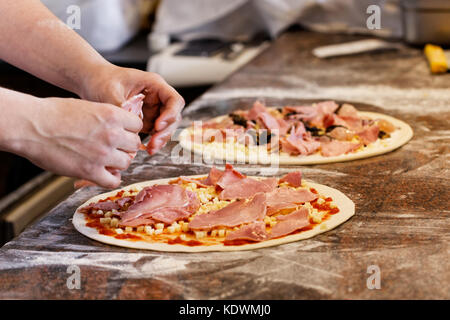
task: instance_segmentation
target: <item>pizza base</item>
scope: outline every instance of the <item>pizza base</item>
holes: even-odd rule
[[[392,151],[407,143],[413,137],[413,130],[408,124],[400,120],[390,116],[373,112],[364,112],[358,111],[358,115],[369,117],[372,119],[384,119],[392,123],[397,129],[392,133],[390,138],[384,139],[379,139],[362,150],[337,156],[325,157],[319,154],[314,154],[306,156],[292,156],[283,152],[279,154],[268,154],[265,152],[258,153],[258,147],[253,148],[254,153],[246,154],[244,145],[241,150],[232,149],[228,150],[219,145],[214,146],[214,144],[206,145],[194,143],[190,140],[191,128],[186,128],[181,132],[179,137],[180,145],[185,149],[200,155],[207,159],[212,159],[230,162],[258,164],[262,164],[277,163],[283,165],[300,165],[342,162],[372,157]],[[212,120],[220,121],[228,115],[215,118]]]
[[[322,195],[332,197],[334,202],[340,210],[338,213],[331,215],[329,219],[319,224],[315,225],[313,229],[275,239],[255,243],[239,245],[226,245],[190,246],[179,244],[172,244],[143,241],[134,241],[118,239],[110,236],[99,234],[95,228],[87,227],[84,213],[79,212],[81,208],[89,204],[114,195],[119,191],[124,190],[132,190],[137,187],[142,188],[157,184],[166,184],[175,178],[162,179],[142,182],[130,185],[120,189],[98,195],[90,199],[77,208],[72,221],[74,226],[77,231],[91,239],[107,244],[128,248],[170,252],[187,252],[194,253],[199,252],[222,251],[238,251],[259,249],[297,241],[310,238],[334,228],[345,222],[353,216],[355,212],[355,205],[348,197],[338,190],[327,186],[304,180],[308,187],[314,188]],[[196,178],[203,177],[206,175],[193,175],[188,178]]]

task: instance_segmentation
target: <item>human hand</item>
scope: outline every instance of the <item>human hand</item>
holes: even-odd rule
[[[140,139],[137,133],[142,129],[142,121],[138,116],[109,104],[97,103],[76,99],[47,98],[38,100],[39,104],[30,108],[29,123],[25,126],[26,130],[21,130],[24,134],[24,138],[19,143],[20,147],[17,153],[21,154],[37,165],[58,174],[71,176],[89,180],[104,187],[113,188],[120,184],[120,170],[127,169],[131,161],[130,153],[136,153],[140,146]]]
[[[143,110],[143,125],[142,132],[150,133],[151,137],[147,149],[150,155],[155,153],[165,146],[181,120],[181,112],[184,106],[184,100],[180,95],[157,74],[128,68],[122,68],[109,64],[105,66],[103,65],[93,72],[92,76],[88,77],[83,85],[83,89],[80,95],[83,99],[99,102],[112,104],[120,106],[127,100],[142,92],[145,96]]]

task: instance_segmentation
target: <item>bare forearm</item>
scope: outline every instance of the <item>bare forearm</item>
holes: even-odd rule
[[[34,75],[55,85],[80,95],[84,83],[95,74],[96,70],[109,64],[88,43],[56,17],[38,0],[0,0],[0,7],[1,16],[0,23],[0,58]]]
[[[2,115],[0,118],[0,150],[7,151],[22,155],[24,150],[23,143],[27,136],[31,131],[32,126],[33,113],[38,111],[32,106],[40,103],[43,100],[29,95],[6,89],[0,87],[0,114]]]

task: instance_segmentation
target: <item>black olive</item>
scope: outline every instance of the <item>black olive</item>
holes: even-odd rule
[[[272,133],[268,133],[268,131],[266,130],[261,131],[257,133],[255,130],[251,129],[246,131],[246,134],[250,135],[256,145],[264,145],[270,143],[272,136],[274,136],[274,134]]]
[[[341,125],[332,125],[326,128],[326,133],[330,132],[334,129],[338,127],[341,127],[347,129],[345,126]]]
[[[339,111],[343,105],[344,104],[340,104],[336,110],[333,112],[336,114],[338,114]]]
[[[301,121],[304,125],[306,130],[310,132],[314,136],[319,136],[323,135],[322,130],[318,128],[313,126],[309,126],[305,121],[301,120]]]
[[[235,125],[239,125],[245,127],[247,127],[247,120],[243,117],[239,115],[231,113],[230,115],[229,115]]]
[[[270,133],[267,133],[269,132],[265,130],[261,132],[258,137],[258,145],[264,145],[270,143],[271,139],[274,134]]]
[[[382,139],[389,138],[390,136],[389,134],[381,130],[380,130],[378,134],[378,138]]]

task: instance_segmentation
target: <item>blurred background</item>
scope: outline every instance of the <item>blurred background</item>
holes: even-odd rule
[[[108,60],[115,64],[159,73],[180,92],[188,104],[216,83],[221,81],[255,57],[282,33],[306,29],[314,32],[362,34],[382,41],[340,50],[319,50],[314,54],[325,57],[331,52],[338,52],[354,54],[361,50],[377,50],[394,49],[399,45],[422,46],[429,42],[444,46],[450,43],[450,1],[445,0],[228,0],[45,0],[41,1],[64,22],[73,17],[73,6],[79,9],[79,28],[74,29]],[[53,175],[38,168],[25,159],[0,151],[0,245],[19,233],[28,225],[73,192],[73,179]],[[69,98],[74,95],[40,80],[0,60],[0,86],[42,97],[56,96]],[[371,14],[379,14],[381,18],[381,28],[374,19],[368,20]]]

